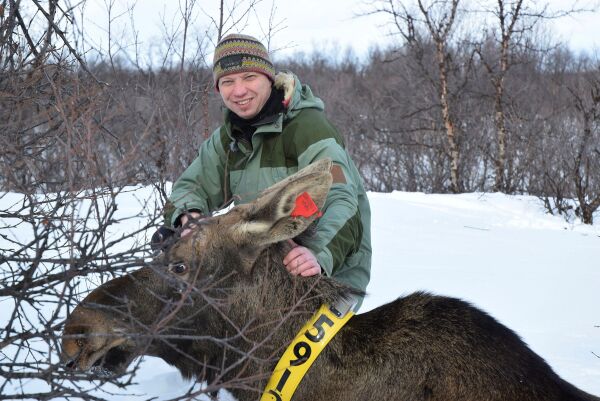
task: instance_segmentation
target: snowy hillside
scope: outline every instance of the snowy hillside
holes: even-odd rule
[[[373,261],[372,278],[362,310],[366,311],[401,295],[420,290],[463,298],[483,309],[515,331],[564,378],[584,390],[600,396],[600,359],[594,354],[600,354],[600,236],[600,226],[569,225],[562,218],[545,215],[538,199],[531,197],[511,197],[499,194],[428,195],[396,192],[390,194],[370,193],[372,212]],[[186,384],[175,370],[156,358],[146,358],[136,379],[138,384],[128,389],[129,395],[120,397],[103,392],[96,393],[99,397],[117,400],[175,397],[185,392]],[[109,389],[123,395],[123,390]]]

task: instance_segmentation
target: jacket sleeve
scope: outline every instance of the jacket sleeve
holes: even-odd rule
[[[187,210],[196,210],[203,214],[208,214],[222,206],[225,198],[224,192],[225,168],[227,155],[224,149],[221,129],[217,129],[210,138],[203,142],[195,159],[174,184],[170,198],[171,210],[165,213],[165,224],[174,225],[179,217]]]
[[[304,241],[304,245],[313,251],[325,273],[330,277],[343,264],[347,257],[358,251],[362,240],[363,226],[358,205],[358,194],[363,185],[359,182],[360,178],[353,168],[353,165],[334,128],[327,124],[321,127],[317,124],[311,124],[311,133],[307,133],[299,141],[310,141],[307,143],[298,145],[304,150],[298,155],[298,168],[300,169],[317,160],[331,157],[335,169],[343,174],[334,174],[334,181],[323,208],[323,216],[318,220],[316,235]],[[321,133],[315,134],[315,129],[322,129]]]

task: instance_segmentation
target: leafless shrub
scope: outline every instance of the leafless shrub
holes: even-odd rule
[[[167,183],[177,177],[195,155],[199,145],[221,115],[212,86],[212,76],[204,58],[209,35],[193,37],[190,17],[195,2],[189,2],[182,12],[184,30],[173,32],[172,43],[182,40],[183,47],[171,49],[167,61],[179,54],[176,68],[143,67],[140,59],[128,59],[122,45],[114,40],[105,55],[99,48],[87,64],[81,49],[88,45],[74,9],[54,0],[44,3],[34,2],[5,1],[0,4],[0,217],[0,233],[0,399],[49,399],[59,397],[82,399],[102,399],[103,383],[110,382],[114,392],[124,388],[133,380],[137,365],[123,376],[103,376],[96,372],[89,374],[74,374],[65,369],[58,356],[57,334],[61,333],[64,319],[83,296],[105,280],[146,264],[150,257],[148,237],[160,223],[168,189]]]

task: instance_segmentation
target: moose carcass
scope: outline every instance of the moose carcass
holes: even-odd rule
[[[258,400],[279,356],[305,321],[324,303],[332,304],[356,292],[326,277],[303,278],[290,275],[283,267],[282,260],[290,246],[287,240],[302,235],[314,218],[290,217],[297,197],[306,191],[320,208],[324,204],[331,182],[330,161],[319,161],[272,187],[253,203],[236,206],[227,214],[203,220],[191,235],[181,239],[151,265],[106,283],[93,291],[72,313],[65,325],[62,354],[67,366],[73,369],[86,370],[96,366],[115,371],[123,371],[134,357],[142,354],[158,356],[179,369],[183,375],[207,380],[210,389],[222,383],[240,400]],[[461,300],[422,293],[415,293],[352,318],[331,341],[299,385],[293,400],[331,401],[367,400],[498,401],[534,401],[599,400],[564,381],[513,332],[482,311]]]

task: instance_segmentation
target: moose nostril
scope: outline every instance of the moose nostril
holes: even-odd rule
[[[81,352],[76,353],[78,354],[67,356],[70,354],[64,354],[64,352],[61,356],[61,360],[63,363],[64,368],[69,371],[74,371],[78,369],[78,363],[77,363],[80,357],[81,353]]]
[[[75,370],[76,365],[74,360],[69,360],[65,365],[66,369],[69,370]]]

